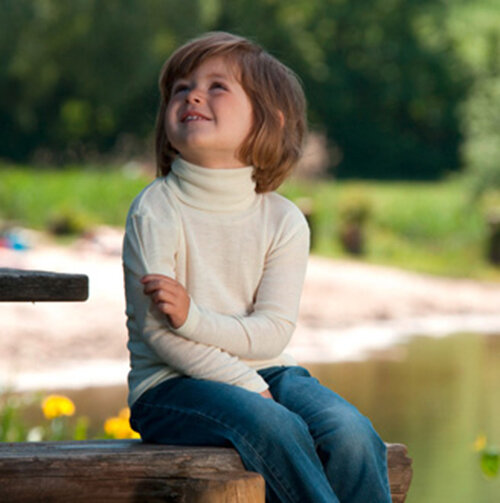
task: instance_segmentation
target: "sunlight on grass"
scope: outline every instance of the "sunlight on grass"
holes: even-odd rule
[[[333,257],[352,258],[342,250],[338,237],[340,225],[339,213],[343,204],[353,198],[369,203],[370,211],[366,226],[366,253],[358,258],[374,263],[391,265],[433,274],[494,280],[500,280],[500,269],[488,264],[485,258],[488,233],[484,212],[478,203],[473,203],[465,184],[459,179],[437,183],[397,182],[370,182],[300,181],[291,179],[279,191],[302,207],[309,207],[313,242],[313,253]],[[76,166],[61,170],[2,165],[0,177],[0,225],[18,225],[41,230],[53,230],[59,225],[67,225],[69,232],[78,233],[94,226],[103,224],[122,227],[131,201],[153,178],[142,173],[121,169],[117,166],[81,167]]]

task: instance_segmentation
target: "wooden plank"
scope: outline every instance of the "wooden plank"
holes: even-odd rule
[[[138,440],[107,440],[99,441],[0,444],[0,502],[54,501],[103,502],[167,501],[174,503],[202,502],[211,503],[265,503],[265,486],[263,478],[258,474],[245,471],[239,455],[230,448],[161,446],[144,444]]]
[[[100,441],[31,443],[12,443],[0,444],[0,502],[58,501],[72,500],[79,501],[168,501],[173,503],[190,502],[218,502],[253,503],[264,502],[264,481],[260,475],[245,471],[239,455],[233,448],[192,447],[143,444],[140,440],[104,440]],[[389,474],[393,503],[404,503],[413,474],[405,445],[388,444],[388,456]]]
[[[412,465],[412,459],[408,457],[407,447],[402,444],[387,444],[388,450],[388,472],[392,498],[392,503],[404,503],[409,489],[413,474]]]
[[[88,297],[88,276],[80,274],[71,274],[4,268],[0,268],[0,301],[85,301]]]
[[[233,448],[191,447],[145,444],[138,440],[97,440],[99,441],[36,442],[25,442],[0,444],[0,479],[21,476],[27,472],[37,477],[52,473],[62,476],[61,467],[69,474],[78,472],[81,478],[93,478],[96,473],[105,473],[110,477],[128,477],[136,476],[146,477],[183,476],[191,472],[208,473],[245,470],[240,458]]]
[[[63,478],[54,476],[32,477],[27,472],[25,481],[18,480],[16,485],[2,482],[0,493],[2,503],[63,502],[69,501],[81,503],[110,502],[130,503],[141,502],[198,503],[265,503],[265,482],[259,474],[245,471],[234,471],[224,473],[200,474],[192,473],[186,476],[157,478],[137,477],[128,478],[124,475],[114,478],[108,478],[106,474],[96,474],[92,479],[80,477],[78,473]]]

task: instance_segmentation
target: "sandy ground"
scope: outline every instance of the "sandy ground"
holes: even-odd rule
[[[359,359],[371,352],[385,350],[408,337],[418,334],[443,335],[464,330],[500,333],[500,284],[432,277],[380,266],[374,266],[352,261],[332,260],[311,256],[301,303],[299,322],[288,351],[301,362]],[[80,386],[124,382],[128,366],[124,309],[123,283],[120,256],[121,232],[111,229],[102,229],[91,238],[83,239],[69,247],[58,247],[41,240],[33,249],[21,252],[0,248],[0,266],[87,274],[90,279],[90,299],[83,303],[0,303],[0,385],[23,388]]]

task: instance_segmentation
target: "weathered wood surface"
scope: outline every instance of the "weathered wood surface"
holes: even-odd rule
[[[0,444],[0,502],[66,501],[89,502],[151,502],[158,501],[176,503],[265,503],[265,483],[260,475],[246,471],[236,451],[227,448],[159,446],[133,441],[102,441]]]
[[[245,471],[239,455],[232,448],[164,446],[145,444],[135,440],[111,441],[102,441],[0,444],[0,502],[64,501],[90,502],[109,501],[113,502],[164,501],[175,503],[230,503],[264,503],[264,481],[260,475]],[[389,444],[388,449],[389,474],[394,503],[404,503],[411,479],[411,461],[406,454],[406,447],[398,444]]]
[[[387,444],[388,450],[388,466],[389,480],[391,489],[392,501],[394,503],[404,503],[409,489],[413,474],[412,465],[412,459],[408,457],[407,447],[402,444]]]
[[[0,268],[0,301],[85,301],[88,297],[88,276],[80,274],[71,274],[4,268]]]

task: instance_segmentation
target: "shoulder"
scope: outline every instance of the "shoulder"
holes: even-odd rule
[[[168,186],[165,182],[165,177],[161,177],[156,179],[144,188],[134,199],[130,207],[128,215],[128,220],[134,216],[151,217],[159,219],[172,216],[175,212],[175,204],[169,191]]]
[[[270,192],[262,195],[263,199],[264,214],[263,217],[266,223],[265,228],[268,234],[271,245],[271,248],[280,247],[292,243],[296,243],[305,249],[309,249],[310,232],[308,224],[302,212],[293,202],[286,198],[275,192]]]
[[[145,234],[152,234],[155,232],[159,235],[177,235],[180,224],[180,219],[175,201],[169,190],[164,177],[156,179],[148,185],[136,196],[131,205],[127,216],[126,225],[126,232],[134,231],[134,233]]]
[[[268,217],[271,221],[280,222],[290,227],[303,229],[309,227],[305,218],[302,212],[292,201],[281,195],[275,192],[264,193],[263,195],[265,211],[266,211]]]

